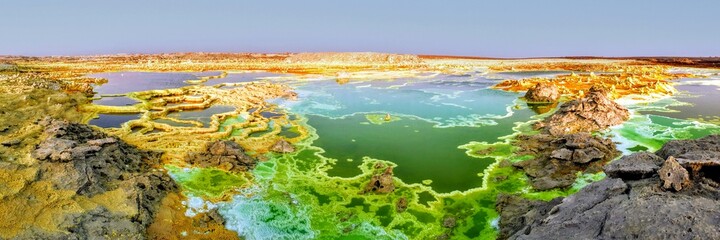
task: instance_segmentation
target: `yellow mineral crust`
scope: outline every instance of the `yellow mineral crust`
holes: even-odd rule
[[[141,118],[124,123],[121,128],[105,130],[111,134],[118,136],[126,141],[143,149],[163,151],[167,154],[163,158],[169,161],[180,159],[186,151],[199,151],[207,142],[219,139],[233,139],[247,150],[260,154],[268,151],[272,144],[281,138],[278,134],[284,125],[296,125],[301,136],[287,140],[294,143],[305,137],[307,133],[299,124],[292,122],[285,114],[274,117],[272,123],[270,119],[262,116],[262,112],[269,110],[271,106],[266,103],[266,99],[281,98],[294,98],[295,94],[286,85],[273,83],[236,83],[237,87],[230,89],[224,89],[208,86],[192,86],[175,89],[157,90],[133,93],[129,95],[144,102],[133,106],[114,107],[89,104],[81,107],[82,111],[96,113],[142,113]],[[204,126],[198,121],[168,118],[168,114],[177,112],[206,109],[214,105],[232,106],[236,110],[213,115],[209,126]],[[221,125],[226,119],[235,117],[243,115],[245,121],[226,125],[221,130]],[[157,119],[167,119],[179,123],[186,123],[193,126],[174,126],[153,121]],[[255,132],[268,132],[261,136],[249,137]]]
[[[677,91],[672,85],[671,80],[693,76],[689,74],[667,73],[665,67],[644,67],[630,66],[625,68],[613,68],[613,70],[621,73],[593,74],[595,73],[583,74],[570,74],[562,75],[552,78],[540,78],[508,79],[494,86],[494,88],[509,91],[519,92],[525,91],[539,83],[544,82],[550,83],[558,87],[561,94],[573,98],[583,97],[587,90],[594,86],[598,86],[610,90],[609,95],[613,98],[619,98],[630,95],[672,95]]]
[[[155,220],[148,228],[148,235],[156,239],[181,239],[185,238],[190,239],[239,239],[237,233],[226,229],[222,223],[215,219],[207,213],[201,213],[194,217],[187,217],[185,214],[186,208],[182,203],[184,196],[172,193],[168,195],[162,200],[160,208],[156,215]]]

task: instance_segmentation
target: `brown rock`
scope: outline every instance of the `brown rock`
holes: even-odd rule
[[[600,171],[604,163],[611,160],[620,154],[611,139],[594,136],[588,133],[576,133],[574,134],[568,134],[556,137],[549,134],[540,134],[529,136],[522,135],[518,137],[517,146],[521,149],[515,154],[522,155],[534,155],[536,158],[514,163],[513,166],[521,169],[530,177],[531,185],[538,190],[546,190],[554,188],[563,188],[572,185],[575,181],[577,172],[583,172],[594,173]]]
[[[364,193],[372,192],[377,193],[383,194],[393,192],[395,188],[393,178],[393,167],[387,167],[382,173],[372,176],[371,180],[366,186],[363,192]],[[374,167],[378,168],[382,168],[385,164],[379,164]]]
[[[281,153],[288,153],[296,151],[292,144],[283,139],[279,139],[271,148],[271,151]]]
[[[448,216],[444,218],[443,223],[443,227],[448,228],[454,228],[457,224],[457,219],[455,217],[451,216]]]
[[[541,82],[536,84],[536,85],[532,87],[526,92],[525,97],[528,102],[546,102],[544,103],[553,102],[557,102],[560,96],[559,92],[558,87],[548,82]]]
[[[684,168],[671,156],[665,162],[659,172],[660,179],[663,180],[663,188],[668,189],[674,189],[675,191],[679,191],[683,189],[683,187],[687,186],[690,184],[688,171]]]
[[[396,206],[396,210],[398,213],[402,213],[403,212],[407,209],[408,205],[407,199],[404,197],[402,197],[397,201]]]
[[[234,172],[239,172],[246,171],[253,168],[256,164],[257,160],[245,154],[241,146],[233,141],[216,141],[206,144],[205,151],[199,152],[191,152],[186,156],[185,161],[189,164],[201,167],[215,167],[224,170]]]
[[[608,98],[606,91],[596,88],[592,88],[586,97],[568,102],[562,105],[559,110],[550,117],[545,120],[545,127],[549,133],[555,136],[559,136],[565,134],[581,132],[590,132],[604,129],[608,127],[620,124],[629,118],[629,111],[625,108]]]
[[[116,139],[112,137],[108,137],[108,138],[99,139],[95,140],[89,140],[86,142],[90,145],[95,146],[101,146],[105,144],[108,144],[117,142],[117,139]]]

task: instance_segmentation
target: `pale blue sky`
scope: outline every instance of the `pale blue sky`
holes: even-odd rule
[[[295,52],[318,51],[363,51],[503,57],[567,56],[574,55],[619,56],[681,55],[686,56],[720,56],[720,1],[706,0],[672,1],[663,0],[603,1],[577,0],[555,0],[437,1],[383,0],[349,1],[282,1],[276,0],[254,1],[193,1],[171,0],[150,1],[146,0],[106,1],[19,0],[11,2],[3,0],[0,4],[0,55],[66,55],[205,51],[220,52]]]

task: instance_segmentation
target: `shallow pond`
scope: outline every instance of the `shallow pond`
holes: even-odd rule
[[[180,120],[185,120],[196,121],[202,123],[206,128],[211,122],[211,117],[216,114],[231,112],[236,110],[236,108],[232,106],[218,105],[214,105],[206,109],[187,111],[174,112],[167,115],[168,118],[172,118]]]
[[[139,114],[100,114],[97,118],[90,120],[89,124],[105,128],[121,128],[122,124],[131,120],[139,119],[141,115]]]

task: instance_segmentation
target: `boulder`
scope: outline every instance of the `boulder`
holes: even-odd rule
[[[660,169],[660,165],[664,162],[663,159],[654,154],[646,152],[640,152],[638,153],[634,153],[612,162],[605,166],[604,170],[607,176],[614,178],[631,179],[639,179],[651,177],[653,175]]]
[[[496,210],[500,215],[499,224],[501,227],[499,231],[498,239],[506,239],[516,232],[523,230],[526,226],[538,224],[542,217],[548,213],[551,209],[562,201],[562,198],[556,198],[550,201],[530,200],[516,195],[504,194],[500,193],[497,197],[496,202]]]
[[[672,189],[676,191],[680,191],[690,183],[689,179],[689,175],[688,171],[684,168],[676,161],[674,157],[670,156],[664,163],[662,167],[659,171],[659,176],[663,183],[662,185],[664,189]]]
[[[671,156],[679,157],[682,153],[683,154],[695,151],[710,152],[720,152],[720,135],[711,135],[706,137],[698,139],[692,140],[672,140],[668,142],[659,150],[655,153],[661,158],[666,159]]]
[[[528,102],[549,103],[556,102],[559,100],[560,94],[558,87],[553,84],[549,82],[541,82],[538,83],[527,91],[524,97]]]

